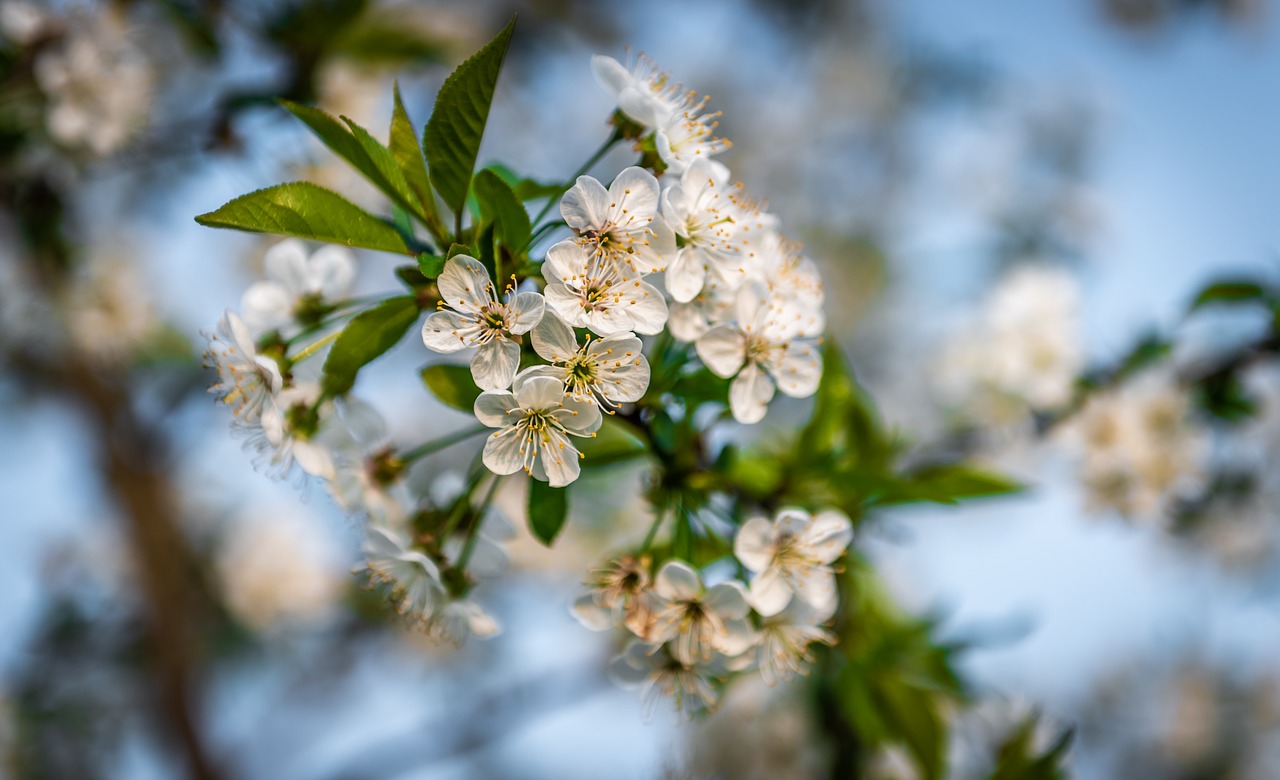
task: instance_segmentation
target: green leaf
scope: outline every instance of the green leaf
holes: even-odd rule
[[[478,52],[462,64],[446,79],[437,96],[432,114],[424,131],[423,144],[429,166],[431,181],[445,203],[456,214],[461,213],[464,206],[495,88],[515,23],[514,17],[501,32]]]
[[[455,243],[450,246],[446,259],[451,259],[456,256],[461,255],[472,257],[475,250],[470,246],[465,244]]]
[[[606,417],[595,437],[589,438],[574,439],[573,443],[584,456],[580,463],[583,469],[601,468],[629,461],[642,456],[648,452],[648,448],[641,436],[630,424],[614,417]]]
[[[431,280],[422,273],[419,266],[407,265],[396,266],[394,274],[407,286],[411,289],[416,289],[424,287],[430,284]]]
[[[1267,289],[1259,283],[1247,280],[1225,280],[1210,285],[1201,291],[1194,300],[1189,309],[1195,311],[1207,305],[1223,303],[1227,304],[1246,303],[1266,300],[1269,296]]]
[[[509,186],[494,172],[487,169],[480,171],[475,177],[473,185],[484,219],[493,222],[498,239],[515,254],[521,251],[529,241],[531,234],[531,223],[527,211]]]
[[[546,183],[522,177],[505,165],[495,163],[487,166],[485,170],[489,170],[493,172],[508,185],[519,200],[523,202],[550,197],[559,198],[569,188],[563,183]]]
[[[482,393],[475,383],[468,366],[440,364],[430,366],[422,370],[421,375],[424,382],[439,401],[452,408],[469,413],[473,413],[475,400]]]
[[[349,246],[410,255],[416,254],[407,245],[400,233],[390,224],[368,213],[330,190],[305,182],[295,182],[268,187],[234,199],[218,209],[195,218],[198,223],[208,227],[293,236]]]
[[[434,279],[439,276],[442,272],[446,262],[445,258],[429,253],[421,253],[418,258],[418,268],[423,275],[429,279]]]
[[[402,296],[388,299],[357,316],[347,324],[334,343],[324,364],[323,388],[333,395],[344,395],[353,387],[360,369],[395,346],[417,320],[420,312],[413,296]]]
[[[402,172],[408,186],[422,204],[425,211],[435,214],[435,203],[424,159],[416,133],[403,105],[397,83],[394,88],[394,106],[390,134],[389,150]]]
[[[385,14],[383,18],[364,18],[343,32],[333,43],[328,53],[346,57],[368,64],[432,63],[444,61],[445,47],[440,42],[427,37],[415,27],[412,20],[400,19],[391,14]]]
[[[530,529],[535,537],[545,545],[550,547],[563,528],[568,512],[567,488],[551,488],[547,483],[531,478],[528,496],[528,516]]]
[[[901,483],[876,502],[882,504],[928,501],[940,503],[954,503],[961,500],[1010,494],[1022,490],[1024,486],[1001,475],[988,472],[961,463],[926,466],[902,475]]]
[[[380,191],[398,205],[425,222],[426,218],[421,204],[410,188],[398,163],[389,150],[353,121],[343,116],[341,123],[323,110],[280,99],[280,104],[308,126],[327,147],[349,163]]]

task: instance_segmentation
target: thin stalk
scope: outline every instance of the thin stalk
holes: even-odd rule
[[[475,521],[468,530],[468,534],[456,565],[460,569],[465,569],[474,549],[483,520],[484,515],[491,504],[498,488],[504,477],[503,475],[495,475],[483,500],[477,512]]]
[[[645,537],[641,547],[641,554],[649,551],[656,537],[658,531],[665,517],[665,510],[659,510],[655,515],[655,517]]]
[[[623,139],[621,134],[615,131],[596,151],[570,178],[574,180],[585,174],[608,153],[611,148]],[[554,197],[549,197],[545,205],[532,222],[536,225],[544,219],[559,199]]]
[[[296,363],[303,361],[337,339],[342,331],[338,330],[333,332],[314,342],[295,355],[290,357],[291,362]]]
[[[446,436],[425,443],[413,449],[404,452],[399,455],[400,460],[407,464],[434,453],[472,437],[490,430],[487,426],[477,426],[454,432]]]

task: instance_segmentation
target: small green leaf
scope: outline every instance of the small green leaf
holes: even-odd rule
[[[510,168],[501,164],[495,163],[487,166],[485,170],[493,171],[502,181],[508,185],[519,200],[523,202],[550,197],[558,198],[569,188],[563,183],[546,183],[521,177]]]
[[[496,85],[515,24],[514,17],[501,32],[478,52],[462,64],[446,79],[437,96],[432,114],[424,131],[423,146],[428,161],[431,181],[445,203],[455,214],[462,213]]]
[[[430,284],[431,280],[422,273],[419,266],[407,265],[396,266],[394,273],[407,286],[412,289],[422,288]]]
[[[531,478],[528,496],[528,516],[530,529],[535,537],[549,548],[564,526],[568,511],[567,488],[551,488],[547,483]]]
[[[630,424],[614,417],[606,417],[595,437],[574,439],[573,443],[582,454],[581,467],[585,469],[601,468],[629,461],[642,456],[648,452],[648,448],[641,437]]]
[[[483,218],[495,225],[495,232],[499,241],[514,253],[520,252],[529,241],[531,234],[531,223],[527,211],[509,186],[493,171],[486,169],[480,171],[475,177],[473,185]]]
[[[447,259],[451,259],[456,256],[460,255],[473,256],[474,249],[468,245],[455,243],[450,246],[447,256]]]
[[[1225,280],[1210,285],[1202,290],[1194,300],[1190,307],[1190,311],[1195,311],[1207,305],[1224,303],[1230,304],[1256,302],[1265,300],[1269,295],[1265,287],[1256,282],[1245,280]]]
[[[268,187],[234,199],[214,211],[195,217],[199,224],[209,227],[301,237],[320,241],[395,253],[414,255],[400,233],[390,224],[368,213],[331,191],[310,183],[297,182]]]
[[[475,400],[482,393],[475,383],[468,366],[440,364],[430,366],[422,370],[421,375],[424,382],[439,401],[452,408],[469,413],[473,413]]]
[[[394,106],[390,134],[389,151],[401,170],[408,185],[428,213],[435,214],[435,200],[431,189],[424,159],[416,133],[403,105],[397,83],[394,88]]]
[[[434,279],[439,276],[443,269],[446,262],[445,258],[428,253],[421,253],[418,258],[418,268],[423,275],[429,279]]]
[[[343,115],[342,119],[350,129],[351,134],[385,183],[383,190],[388,197],[425,222],[426,218],[422,206],[417,196],[410,187],[404,172],[390,150],[363,128]]]
[[[901,485],[891,490],[877,502],[881,504],[926,501],[941,503],[954,503],[961,500],[1010,494],[1022,490],[1023,486],[1003,476],[978,469],[962,463],[927,466],[903,475]]]
[[[324,364],[323,388],[333,395],[344,395],[353,387],[360,369],[395,346],[417,320],[419,311],[415,298],[410,295],[389,299],[362,313],[349,322],[335,341]]]

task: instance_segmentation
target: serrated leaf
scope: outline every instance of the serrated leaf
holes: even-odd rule
[[[496,85],[515,24],[514,17],[499,34],[459,67],[446,79],[437,96],[432,114],[424,131],[423,141],[431,182],[447,206],[457,215],[463,210]]]
[[[415,298],[410,295],[388,299],[355,317],[347,324],[334,343],[325,362],[322,385],[327,392],[336,395],[345,394],[353,387],[360,369],[395,346],[418,319],[419,311]]]
[[[547,547],[551,546],[563,527],[567,516],[568,509],[567,488],[551,488],[547,483],[531,479],[528,496],[528,516],[530,529],[534,536]]]
[[[209,227],[300,237],[325,242],[409,255],[417,254],[407,246],[401,234],[390,224],[368,213],[330,190],[305,182],[295,182],[268,187],[234,199],[216,210],[196,217],[197,223]]]
[[[468,245],[455,243],[450,246],[447,254],[446,259],[451,259],[459,255],[473,256],[474,249]]]
[[[493,171],[486,169],[477,173],[472,185],[484,219],[493,223],[498,240],[514,253],[520,252],[529,241],[531,234],[531,223],[527,211],[509,186]]]
[[[348,126],[352,135],[369,161],[375,168],[385,184],[384,192],[387,196],[424,222],[426,218],[422,205],[409,185],[404,172],[390,150],[363,128],[344,115],[341,120]]]
[[[418,268],[422,275],[430,279],[434,279],[442,273],[446,262],[445,258],[429,253],[423,253],[418,256]]]
[[[468,366],[439,364],[430,366],[422,370],[421,375],[424,382],[439,401],[452,408],[473,414],[475,401],[482,392],[475,384]]]
[[[1268,296],[1268,292],[1265,287],[1256,282],[1248,280],[1223,280],[1206,287],[1197,295],[1190,307],[1190,311],[1194,311],[1211,304],[1223,304],[1246,303],[1265,300]]]
[[[434,212],[434,200],[424,159],[417,135],[404,108],[398,85],[394,86],[394,106],[389,138],[389,150],[400,168],[409,187],[428,211]]]

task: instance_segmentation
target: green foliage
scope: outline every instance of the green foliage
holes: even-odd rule
[[[395,346],[417,320],[419,312],[416,299],[410,295],[388,299],[355,317],[341,332],[331,349],[324,364],[323,389],[334,396],[345,394],[353,387],[360,369]]]
[[[402,208],[423,222],[427,220],[422,204],[409,185],[400,163],[390,150],[374,138],[364,129],[346,117],[342,117],[342,124],[323,110],[282,100],[281,105],[306,124],[324,144],[358,171],[381,192]]]
[[[430,279],[434,279],[438,277],[443,270],[446,262],[445,258],[438,255],[424,252],[418,256],[418,269],[425,278]]]
[[[479,171],[473,181],[474,191],[481,210],[482,218],[495,226],[495,234],[498,240],[514,253],[519,252],[529,241],[531,234],[531,225],[528,213],[513,191],[499,176],[489,169]]]
[[[487,166],[485,170],[491,171],[509,186],[518,199],[523,202],[538,200],[544,198],[559,198],[567,188],[563,183],[545,183],[522,177],[507,166],[495,163]]]
[[[1194,299],[1189,309],[1192,312],[1213,304],[1234,304],[1268,302],[1274,299],[1274,293],[1265,286],[1252,280],[1222,280],[1206,287]]]
[[[437,220],[434,196],[431,190],[429,178],[421,148],[415,131],[404,108],[398,85],[394,86],[394,105],[389,137],[389,151],[401,171],[408,188],[412,191],[428,216]]]
[[[473,412],[475,401],[481,391],[476,385],[467,366],[436,364],[423,369],[421,375],[424,382],[439,401],[452,408],[469,413]]]
[[[514,17],[501,32],[478,52],[462,64],[446,79],[437,96],[433,111],[424,132],[423,145],[429,165],[431,181],[444,203],[457,215],[463,210],[497,81],[515,23]]]
[[[929,502],[953,504],[961,500],[1006,495],[1022,490],[1023,486],[1003,476],[960,463],[949,463],[923,467],[903,474],[896,484],[879,497],[877,503],[882,505],[915,502]]]
[[[208,227],[300,237],[325,242],[402,254],[414,254],[396,228],[361,209],[330,190],[305,182],[297,182],[268,187],[234,199],[214,211],[196,217],[197,223]]]
[[[530,529],[535,537],[546,546],[551,546],[562,529],[567,517],[568,506],[567,489],[550,487],[546,482],[530,479],[527,511]]]
[[[631,461],[648,454],[648,447],[643,439],[643,435],[631,424],[615,417],[606,417],[595,437],[582,439],[574,443],[585,457],[580,464],[585,469],[596,469]]]
[[[998,749],[995,768],[987,780],[1066,780],[1068,774],[1061,765],[1075,735],[1072,730],[1067,730],[1058,737],[1049,748],[1038,755],[1035,751],[1034,738],[1038,717],[1032,716],[1023,720],[1003,741]]]

